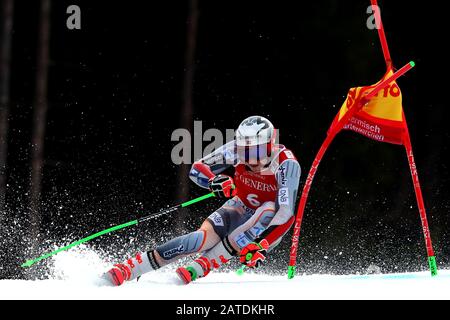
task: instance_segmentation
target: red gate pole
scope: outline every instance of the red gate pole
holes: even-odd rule
[[[377,29],[381,44],[387,68],[388,70],[392,65],[392,61],[385,33],[384,28],[381,17],[380,9],[378,5],[377,0],[371,0],[372,8],[373,12],[374,12]]]
[[[433,248],[432,243],[431,236],[428,224],[427,216],[419,180],[417,168],[415,162],[408,128],[404,114],[403,115],[405,125],[404,144],[407,156],[412,178],[418,207],[425,241],[428,259],[429,266],[432,277],[437,275],[437,266]]]
[[[406,151],[410,169],[414,187],[418,207],[424,235],[429,265],[432,276],[437,275],[437,266],[428,225],[427,217],[422,194],[415,162],[407,123],[403,113],[403,117],[405,120],[405,127],[404,144]],[[371,0],[372,6],[377,6],[372,8],[375,13],[375,18],[379,36],[386,64],[388,69],[392,66],[392,60],[390,55],[384,28],[382,22],[377,0]]]
[[[304,211],[312,183],[318,167],[323,156],[336,135],[337,135],[353,116],[357,112],[375,96],[376,94],[415,66],[414,62],[411,62],[406,65],[393,74],[393,75],[377,84],[368,94],[364,96],[351,107],[328,134],[314,160],[307,177],[302,193],[296,216],[296,220],[294,224],[294,230],[290,252],[290,260],[288,268],[288,278],[291,279],[295,276],[295,270],[298,248],[298,244]]]
[[[315,158],[311,167],[304,185],[297,213],[296,219],[294,225],[294,232],[292,238],[292,242],[290,252],[290,260],[288,268],[288,278],[291,279],[295,276],[295,268],[298,249],[298,245],[302,221],[305,208],[311,186],[318,167],[323,156],[334,138],[337,134],[342,128],[346,123],[342,121],[338,123],[343,125],[338,130],[334,130],[327,135],[327,137],[320,148]],[[352,117],[354,113],[349,110],[346,115],[350,115],[350,113]],[[356,107],[352,109],[356,109]]]

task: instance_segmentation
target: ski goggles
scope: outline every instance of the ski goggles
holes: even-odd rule
[[[264,144],[252,146],[236,146],[236,150],[238,158],[241,162],[248,164],[253,164],[255,165],[265,161],[271,156],[271,148],[270,143],[266,143],[268,144]]]

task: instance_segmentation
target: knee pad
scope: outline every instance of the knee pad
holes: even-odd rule
[[[169,241],[162,245],[157,247],[156,250],[163,260],[170,260],[178,256],[183,255],[194,253],[200,251],[205,241],[206,236],[206,232],[202,230],[198,230],[198,231],[187,234],[176,238]]]
[[[236,244],[241,249],[259,237],[268,227],[272,221],[275,215],[275,202],[266,202],[256,210],[255,214],[243,225],[235,231],[230,234],[231,238]]]
[[[257,214],[263,211],[270,210],[274,212],[275,212],[276,208],[275,206],[275,202],[271,201],[265,201],[261,206],[256,209],[255,214]]]
[[[272,221],[275,215],[275,202],[269,201],[264,203],[256,210],[254,215],[256,218],[252,227],[247,230],[254,238],[258,237],[263,231],[267,229],[269,225]]]

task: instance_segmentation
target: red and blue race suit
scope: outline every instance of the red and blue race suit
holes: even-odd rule
[[[274,212],[266,223],[255,225],[254,229],[247,232],[248,237],[239,234],[234,240],[241,248],[251,241],[266,239],[272,247],[278,244],[282,237],[289,229],[293,223],[295,206],[301,172],[300,166],[292,151],[281,145],[275,145],[270,163],[260,172],[254,172],[245,164],[239,161],[235,149],[235,142],[231,141],[210,154],[194,163],[190,172],[190,177],[199,187],[208,188],[208,181],[218,174],[227,174],[233,177],[237,192],[236,196],[227,202],[234,205],[242,206],[246,213],[251,215],[255,213],[257,209],[269,203],[274,203]],[[223,225],[223,217],[217,216],[209,217],[213,223],[215,217]],[[251,237],[248,233],[253,233]]]

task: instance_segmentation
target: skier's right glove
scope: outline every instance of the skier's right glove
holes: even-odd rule
[[[233,180],[230,176],[220,174],[210,179],[208,183],[209,189],[213,192],[215,196],[222,198],[230,198],[235,196],[237,191]]]

